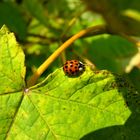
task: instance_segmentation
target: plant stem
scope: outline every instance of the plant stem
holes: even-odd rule
[[[96,33],[97,34],[102,33],[100,34],[104,33],[108,33],[107,32],[106,26],[102,25],[97,25],[99,26],[95,26],[82,30],[76,34],[74,35],[69,39],[62,44],[52,55],[48,57],[48,58],[37,70],[30,78],[27,82],[27,86],[29,87],[34,85],[35,84],[37,80],[41,75],[48,67],[64,50],[70,46],[73,42],[79,38],[91,33],[92,34]]]

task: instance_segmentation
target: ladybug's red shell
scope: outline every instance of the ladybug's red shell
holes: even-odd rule
[[[85,69],[85,67],[83,63],[77,60],[70,60],[66,61],[66,62],[63,67],[64,72],[68,75],[70,76],[74,76],[78,75],[84,71]]]

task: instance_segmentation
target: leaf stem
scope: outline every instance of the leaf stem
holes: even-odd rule
[[[97,34],[95,35],[100,34],[107,33],[107,31],[106,26],[102,25],[97,25],[99,26],[95,26],[82,30],[81,31],[74,35],[62,44],[53,54],[48,57],[48,58],[37,70],[30,78],[27,82],[27,87],[33,86],[36,82],[37,80],[41,75],[48,67],[64,50],[70,46],[73,42],[79,38],[87,35],[91,33],[92,34]]]

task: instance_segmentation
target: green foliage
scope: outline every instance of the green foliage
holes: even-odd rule
[[[88,6],[88,8],[99,13],[101,13],[106,21],[107,24],[112,32],[126,33],[126,34],[139,36],[140,34],[140,25],[139,27],[140,21],[140,6],[138,3],[140,2],[137,0],[130,1],[128,0],[122,0],[124,1],[116,0],[112,0],[108,2],[108,0],[100,0],[100,2],[97,0],[87,1],[89,0],[83,0]]]
[[[138,118],[140,111],[140,101],[139,103],[140,95],[126,79],[120,76],[111,73],[105,70],[99,71],[93,71],[87,65],[83,74],[77,77],[70,77],[66,76],[61,67],[47,77],[44,81],[30,88],[26,88],[24,83],[25,77],[24,55],[22,50],[16,42],[13,33],[10,33],[4,25],[0,32],[0,47],[1,45],[0,56],[1,60],[0,67],[0,81],[2,81],[0,85],[0,110],[1,108],[0,117],[0,140],[6,140],[21,139],[27,140],[31,139],[38,140],[38,139],[42,140],[46,139],[51,140],[55,139],[59,140],[72,139],[70,140],[81,139],[89,139],[98,136],[98,130],[100,130],[106,138],[110,137],[110,133],[116,129],[118,133],[113,133],[112,136],[113,140],[123,137],[132,137],[138,140],[139,136],[138,125],[135,125],[135,122],[139,123],[140,121]],[[132,128],[134,133],[130,134],[129,132]],[[107,134],[103,133],[107,131]]]
[[[75,140],[79,139],[84,140],[103,139],[124,140],[138,140],[140,136],[139,132],[140,128],[140,97],[139,78],[140,72],[139,65],[132,66],[132,70],[126,75],[126,69],[130,64],[131,59],[139,52],[135,44],[131,42],[131,39],[139,40],[140,30],[140,6],[138,0],[125,0],[121,1],[117,0],[90,0],[92,1],[84,0],[81,1],[73,0],[42,0],[0,0],[0,26],[2,27],[0,31],[0,120],[0,140],[12,140],[16,139],[31,140],[31,139],[38,140],[51,140],[55,139],[62,140]],[[107,26],[108,30],[107,34],[97,35],[88,35],[74,42],[72,46],[65,51],[64,58],[60,57],[55,61],[51,65],[40,78],[37,85],[29,88],[26,87],[26,82],[34,71],[67,39],[81,30],[88,27],[101,24]],[[96,67],[96,71],[91,70],[87,65],[84,74],[73,78],[66,76],[61,68],[63,59],[81,59],[81,61],[87,59],[93,63]],[[122,73],[125,77],[117,75]],[[130,39],[126,38],[126,34]],[[18,41],[15,40],[15,35]],[[106,69],[100,71],[99,69]],[[126,80],[128,77],[130,81]]]
[[[22,50],[19,46],[16,41],[13,33],[9,33],[9,32],[5,26],[3,26],[0,33],[0,68],[0,75],[1,79],[0,90],[0,94],[11,92],[14,92],[20,90],[24,87],[25,70],[24,63],[24,55]]]
[[[121,37],[113,35],[101,35],[94,37],[88,41],[88,38],[87,41],[89,44],[87,50],[88,55],[89,59],[95,62],[96,66],[101,69],[103,69],[106,67],[107,69],[112,71],[116,73],[123,73],[131,58],[131,57],[137,53],[137,50],[133,43],[131,43],[125,39]],[[90,41],[91,43],[88,42]],[[103,62],[105,63],[100,63]]]
[[[20,39],[25,39],[27,31],[27,25],[25,20],[22,15],[17,6],[16,6],[10,2],[11,3],[1,3],[0,1],[0,26],[3,26],[1,25],[6,24],[9,28],[17,33],[17,37]]]
[[[37,0],[28,1],[30,0],[24,0],[24,5],[27,9],[31,15],[32,15],[36,18],[43,24],[47,26],[48,24],[47,20],[48,22],[48,19],[43,17],[45,17],[45,8],[43,8],[43,5]]]

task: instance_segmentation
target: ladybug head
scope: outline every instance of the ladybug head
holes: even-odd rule
[[[79,60],[78,69],[79,67],[79,71],[81,71],[85,70],[85,65],[81,62]]]

